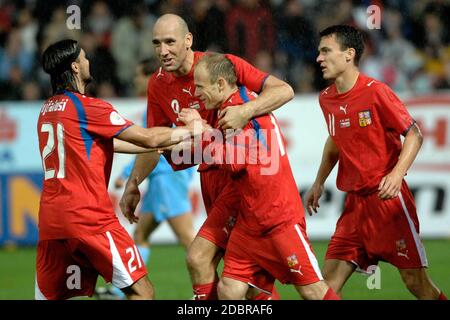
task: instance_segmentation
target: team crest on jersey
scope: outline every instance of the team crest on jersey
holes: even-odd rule
[[[408,259],[409,259],[408,254],[408,252],[405,240],[403,239],[401,239],[397,241],[396,242],[397,255],[400,256],[404,257]]]
[[[291,268],[298,264],[298,259],[295,253],[292,255],[287,257],[287,262],[289,267]]]
[[[359,123],[360,127],[364,127],[368,126],[372,124],[371,113],[368,109],[367,111],[363,111],[358,113]]]
[[[126,123],[125,119],[119,114],[115,111],[112,111],[110,115],[110,122],[114,125],[122,125]]]

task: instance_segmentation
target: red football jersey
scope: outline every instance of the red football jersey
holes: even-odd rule
[[[414,122],[404,105],[388,86],[374,79],[368,77],[360,73],[354,87],[346,93],[339,94],[334,84],[324,90],[320,93],[319,100],[328,128],[329,134],[340,151],[339,156],[339,164],[337,180],[337,187],[342,191],[366,194],[376,191],[382,178],[391,171],[396,164],[402,147],[400,135],[405,135]]]
[[[299,223],[305,227],[303,206],[289,162],[283,137],[276,119],[271,113],[252,119],[246,126],[241,133],[235,136],[234,141],[227,141],[224,145],[214,142],[208,145],[203,154],[211,155],[215,163],[226,170],[230,170],[235,173],[236,187],[241,195],[240,214],[235,228],[240,228],[247,233],[258,235],[265,235],[283,230],[285,226]],[[257,94],[241,86],[220,108],[236,105],[239,105],[255,98]]]
[[[205,53],[203,52],[194,52],[194,63],[189,73],[182,76],[174,76],[172,73],[165,71],[162,67],[149,78],[147,93],[148,98],[147,111],[147,127],[160,126],[184,125],[183,123],[177,120],[179,111],[184,108],[193,108],[198,110],[203,119],[207,120],[210,125],[214,125],[216,112],[213,110],[206,110],[203,103],[195,95],[195,86],[193,76],[195,66],[198,61]],[[259,70],[244,60],[228,53],[226,57],[230,59],[234,65],[238,83],[247,87],[251,90],[257,92],[261,91],[265,80],[268,76],[268,74]]]
[[[75,237],[90,234],[96,234],[120,227],[107,191],[113,159],[113,138],[133,124],[129,121],[122,118],[110,104],[104,101],[68,91],[54,96],[45,102],[41,110],[37,125],[40,152],[43,160],[44,180],[40,203],[39,218],[39,239],[43,240]]]

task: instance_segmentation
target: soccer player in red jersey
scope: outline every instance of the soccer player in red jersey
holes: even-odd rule
[[[102,275],[106,281],[122,289],[129,299],[153,299],[153,287],[146,276],[147,272],[144,264],[134,243],[116,216],[107,191],[114,151],[130,153],[147,152],[148,148],[174,144],[175,135],[185,135],[185,129],[155,128],[147,129],[137,126],[125,119],[107,102],[84,95],[86,86],[90,81],[89,63],[83,51],[75,40],[62,40],[48,47],[42,57],[44,71],[50,74],[54,95],[46,100],[40,112],[37,129],[44,172],[44,179],[39,212],[39,237],[37,251],[35,299],[66,299],[76,296],[92,296],[98,275]],[[130,222],[137,222],[137,216],[126,216]]]
[[[315,182],[306,195],[307,208],[310,214],[317,211],[324,183],[338,161],[337,187],[347,193],[344,210],[336,225],[336,229],[328,247],[323,270],[325,280],[336,292],[340,292],[344,284],[356,269],[364,271],[371,265],[377,265],[378,261],[385,261],[397,267],[407,288],[419,299],[445,299],[444,295],[432,282],[426,272],[427,260],[424,248],[419,236],[419,222],[413,197],[404,178],[415,158],[421,146],[423,138],[415,121],[411,117],[404,105],[389,87],[375,79],[370,78],[359,72],[358,63],[364,49],[363,39],[359,31],[350,26],[340,25],[330,27],[322,31],[317,60],[322,70],[324,78],[335,82],[320,93],[319,100],[328,128],[329,136],[325,144],[322,160]],[[405,137],[403,145],[400,139],[401,134]]]
[[[203,103],[194,94],[193,72],[196,63],[204,53],[192,51],[193,37],[183,19],[177,15],[167,14],[160,17],[154,25],[153,34],[153,42],[156,54],[162,66],[150,79],[148,85],[148,127],[179,125],[178,115],[183,108],[198,109],[202,117],[212,125],[216,121],[217,113],[205,109]],[[202,166],[199,170],[201,174],[202,193],[208,217],[193,242],[188,252],[187,263],[193,286],[195,297],[201,299],[217,299],[216,288],[218,281],[216,267],[222,255],[221,249],[225,249],[228,235],[238,209],[239,195],[229,183],[228,172],[209,166]],[[218,123],[223,129],[232,128],[242,128],[251,118],[271,111],[293,98],[293,90],[288,84],[255,68],[244,60],[232,55],[226,55],[234,64],[239,83],[260,94],[258,98],[236,108],[226,108],[220,113]],[[138,156],[120,202],[121,209],[128,214],[133,213],[140,198],[138,185],[151,171],[157,163],[159,155],[149,153]]]
[[[255,274],[268,273],[272,279],[277,279],[284,283],[292,283],[304,299],[340,299],[323,280],[319,267],[306,233],[306,224],[302,204],[289,162],[280,128],[274,115],[270,113],[253,118],[237,135],[223,143],[220,131],[204,132],[202,155],[221,168],[229,171],[240,196],[240,210],[234,227],[231,233],[225,253],[223,273],[218,287],[219,299],[243,299]],[[203,57],[197,65],[194,72],[195,86],[195,93],[205,105],[208,110],[222,109],[244,103],[256,98],[257,94],[243,86],[237,87],[235,70],[233,64],[224,54],[211,54]],[[272,292],[273,281],[262,289]],[[184,111],[179,118],[184,119]]]

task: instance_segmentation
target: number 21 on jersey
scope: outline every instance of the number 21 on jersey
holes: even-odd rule
[[[65,160],[64,137],[64,126],[60,123],[56,123],[56,136],[53,124],[49,123],[42,123],[40,130],[42,133],[47,132],[48,134],[47,142],[42,151],[42,159],[44,172],[44,176],[45,180],[50,179],[55,177],[56,168],[46,168],[46,161],[55,151],[55,146],[56,144],[57,151],[56,156],[57,154],[59,164],[57,173],[56,178],[65,178]]]

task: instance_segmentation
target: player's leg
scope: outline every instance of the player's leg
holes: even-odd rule
[[[160,220],[166,219],[180,242],[186,250],[190,246],[196,235],[193,224],[192,208],[189,194],[190,174],[184,171],[178,171],[168,174],[163,175],[154,183],[159,183],[159,187],[161,195],[161,202],[164,206],[164,210],[160,209]]]
[[[353,273],[357,267],[352,263],[346,261],[335,259],[325,259],[322,273],[325,280],[329,287],[330,287],[339,295],[344,285]]]
[[[201,172],[201,183],[203,199],[207,213],[207,217],[188,250],[187,257],[187,265],[191,279],[195,298],[204,299],[217,299],[217,284],[219,280],[217,274],[216,269],[226,247],[231,230],[234,225],[239,206],[240,198],[227,171],[218,169]]]
[[[143,260],[146,265],[150,255],[151,246],[149,241],[149,237],[154,230],[159,226],[159,222],[155,221],[153,214],[149,212],[141,212],[138,222],[134,231],[134,239]]]
[[[149,279],[146,276],[141,278],[131,285],[131,286],[123,288],[122,290],[126,296],[128,300],[150,300],[154,299],[154,291],[153,286]]]
[[[248,236],[244,238],[239,230],[233,230],[228,242],[224,258],[224,266],[221,279],[218,286],[218,293],[219,299],[227,300],[232,299],[240,300],[251,296],[252,300],[269,300],[271,297],[271,292],[274,287],[274,283],[275,279],[263,269],[253,260],[254,240]],[[265,298],[256,298],[260,292],[264,292]],[[249,288],[253,289],[251,293]]]
[[[73,240],[78,241],[76,249],[89,259],[95,269],[102,275],[106,282],[110,282],[116,287],[125,291],[129,298],[134,299],[152,299],[154,294],[153,288],[150,282],[146,280],[147,272],[145,265],[134,242],[124,228],[112,230],[96,235],[91,235]]]
[[[216,269],[223,254],[221,248],[216,245],[211,241],[197,234],[188,250],[187,259],[187,265],[194,291],[194,299],[205,300],[217,299],[217,289],[218,277]]]
[[[344,209],[336,224],[335,232],[331,238],[326,252],[324,265],[322,271],[324,279],[333,291],[340,295],[343,287],[349,278],[358,267],[364,270],[370,265],[359,230],[361,222],[359,220],[361,210],[366,209],[358,196],[351,194],[347,194]]]
[[[375,208],[368,211],[368,219],[370,219],[367,224],[373,226],[369,231],[366,247],[370,250],[371,254],[379,256],[399,269],[403,281],[411,293],[419,299],[438,299],[444,297],[441,292],[433,283],[425,270],[428,265],[425,249],[420,238],[419,231],[419,222],[413,197],[405,181],[403,181],[401,191],[397,197],[387,200],[380,200],[376,195],[368,197],[368,205]]]
[[[273,236],[260,238],[256,241],[257,247],[254,252],[255,260],[261,267],[267,271],[282,283],[286,283],[293,284],[300,295],[303,299],[320,300],[324,299],[331,300],[340,300],[339,296],[325,282],[322,275],[316,258],[309,240],[306,233],[305,220],[300,223],[285,226],[278,230],[275,230]]]
[[[408,289],[413,295],[419,299],[426,300],[431,300],[446,299],[444,295],[432,281],[428,275],[425,268],[419,268],[415,269],[399,269],[400,274],[403,281]]]
[[[242,300],[245,298],[248,288],[248,283],[244,282],[231,278],[226,277],[222,277],[218,284],[218,296],[220,300]]]
[[[195,237],[195,230],[194,232],[192,213],[190,212],[186,212],[179,215],[172,217],[167,220],[182,246],[187,250],[192,243]]]
[[[308,300],[340,300],[339,296],[334,292],[334,290],[329,287],[326,282],[322,280],[311,284],[305,285],[294,285],[297,291],[303,299]]]
[[[151,251],[151,247],[150,243],[148,239],[150,235],[159,225],[159,224],[154,218],[152,213],[148,212],[141,212],[140,217],[133,234],[136,245],[140,255],[145,264],[147,264],[150,256]],[[120,289],[114,286],[108,286],[104,287],[100,287],[95,289],[95,293],[100,300],[122,300],[126,298],[130,299],[127,295],[124,289]],[[136,295],[134,291],[126,290],[130,295],[134,297]]]
[[[92,265],[88,258],[81,253],[74,250],[68,243],[75,240],[71,239],[59,239],[55,240],[49,240],[39,241],[37,247],[36,267],[35,290],[35,300],[58,300],[67,299],[78,296],[92,296],[97,279],[98,273]]]

